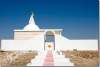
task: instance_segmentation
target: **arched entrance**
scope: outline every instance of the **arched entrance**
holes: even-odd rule
[[[44,50],[55,50],[55,37],[53,32],[51,31],[47,31],[45,35],[45,36],[44,40],[45,38],[44,42],[45,40],[44,45]]]

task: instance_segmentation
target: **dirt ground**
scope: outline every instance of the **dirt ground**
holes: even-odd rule
[[[0,51],[0,66],[24,66],[28,63],[31,62],[31,59],[36,57],[37,53],[36,51]],[[75,66],[98,66],[99,64],[99,55],[98,51],[93,51],[89,50],[91,51],[62,51],[62,52],[65,56],[66,58],[69,57],[71,62],[74,63]]]
[[[0,66],[23,66],[30,62],[33,57],[34,59],[37,54],[37,52],[35,51],[0,51]]]
[[[99,55],[98,51],[94,51],[91,50],[87,51],[63,51],[63,55],[64,53],[65,57],[69,57],[71,62],[74,63],[75,66],[98,66],[99,64]]]

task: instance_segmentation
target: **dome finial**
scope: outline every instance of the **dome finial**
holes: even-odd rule
[[[29,20],[29,24],[35,24],[35,21],[33,17],[34,15],[33,11],[32,13]]]
[[[34,12],[33,11],[31,15],[34,16]]]

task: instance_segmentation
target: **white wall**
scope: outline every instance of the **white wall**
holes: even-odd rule
[[[56,47],[55,45],[56,48],[54,49],[59,50],[71,50],[75,49],[82,50],[97,50],[98,48],[98,40],[70,40],[63,36],[57,35],[55,37],[56,40],[55,41]]]
[[[70,40],[63,36],[57,35],[55,35],[55,49],[58,50],[71,50],[75,49],[82,50],[97,50],[98,48],[98,40]],[[6,50],[37,50],[41,51],[44,50],[44,37],[42,34],[41,36],[34,38],[33,38],[29,40],[1,40],[1,49]]]
[[[18,39],[16,40],[23,40],[21,39],[26,40],[33,38],[39,37],[45,33],[42,31],[15,31],[14,34],[14,40]]]
[[[44,43],[44,38],[42,37],[38,38],[36,38],[29,40],[2,40],[1,43],[1,49],[6,50],[44,50],[44,45],[43,47]]]

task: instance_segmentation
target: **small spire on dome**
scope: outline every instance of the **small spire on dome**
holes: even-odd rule
[[[29,24],[35,24],[35,21],[33,17],[34,15],[33,11],[32,13],[29,20]]]
[[[37,27],[39,26],[35,24],[34,15],[34,13],[32,13],[29,20],[29,24],[27,24],[24,28],[24,30],[32,31],[35,30],[39,30],[41,28]]]
[[[32,11],[32,16],[34,16],[34,13]]]

